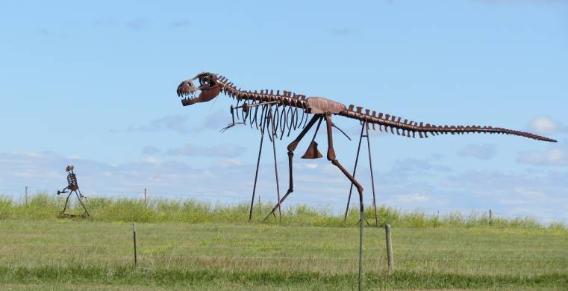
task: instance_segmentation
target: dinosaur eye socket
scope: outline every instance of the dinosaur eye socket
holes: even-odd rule
[[[201,79],[200,80],[200,84],[203,85],[209,86],[210,85],[210,81],[208,79],[204,78],[203,78]]]

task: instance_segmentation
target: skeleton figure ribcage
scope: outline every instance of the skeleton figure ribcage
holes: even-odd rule
[[[76,176],[74,173],[69,173],[67,177],[68,184],[68,188],[69,190],[74,191],[78,190],[78,184]]]

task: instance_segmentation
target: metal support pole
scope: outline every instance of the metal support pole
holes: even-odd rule
[[[280,201],[280,194],[279,181],[278,168],[276,154],[276,150],[275,143],[276,138],[273,134],[272,137],[273,157],[274,162],[274,166],[276,183],[277,196],[278,200],[276,201]],[[280,222],[281,220],[281,209],[280,205],[278,205],[279,219]],[[272,122],[272,127],[273,129],[271,133],[273,133],[275,129],[274,124],[274,122]]]
[[[356,173],[360,154],[361,146],[363,138],[366,138],[367,142],[368,155],[370,172],[371,178],[373,198],[373,206],[376,226],[378,226],[378,216],[376,204],[376,194],[374,180],[374,175],[372,163],[372,158],[370,142],[369,131],[369,127],[368,123],[364,122],[362,124],[356,157],[352,176],[356,178]],[[347,204],[344,216],[344,222],[346,221],[350,205],[354,185],[352,182],[351,184]]]
[[[358,163],[361,146],[362,141],[363,137],[364,124],[363,123],[361,130],[357,153],[352,176],[355,177]],[[344,222],[346,221],[350,205],[350,202],[352,195],[354,185],[355,184],[351,183],[349,193],[347,204],[344,216]]]
[[[371,179],[372,190],[373,198],[373,203],[374,213],[376,225],[377,227],[379,226],[376,202],[376,196],[374,178],[372,162],[371,148],[370,144],[369,129],[368,124],[364,124],[364,125],[366,132],[366,136],[368,148],[368,154],[369,164]]]
[[[261,129],[261,136],[259,149],[256,167],[253,189],[251,200],[251,203],[249,211],[249,223],[252,219],[252,216],[256,191],[257,181],[258,179],[259,167],[263,145],[264,133],[264,129]]]

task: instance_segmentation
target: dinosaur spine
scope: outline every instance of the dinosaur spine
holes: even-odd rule
[[[251,126],[254,124],[261,129],[273,122],[280,131],[280,139],[286,131],[288,136],[292,130],[306,123],[310,108],[306,96],[287,91],[276,91],[272,90],[250,91],[245,91],[238,88],[224,76],[218,76],[218,80],[222,83],[222,91],[229,96],[237,100],[236,108],[240,109],[244,121],[248,118]],[[363,113],[363,107],[351,106],[336,114],[370,124],[375,130],[378,125],[378,130],[413,138],[427,138],[428,135],[481,133],[513,135],[548,142],[557,142],[556,140],[526,132],[497,127],[469,125],[465,126],[457,125],[433,125],[428,123],[416,122],[392,115],[380,113],[366,109]],[[256,107],[252,113],[250,111],[252,107]],[[270,116],[265,123],[265,116]],[[260,110],[261,119],[257,116]]]
[[[357,107],[350,105],[347,110],[343,111],[339,115],[365,122],[372,125],[374,130],[377,124],[378,130],[392,133],[398,135],[415,138],[417,134],[421,138],[427,138],[429,133],[430,135],[449,134],[459,134],[480,133],[497,134],[514,135],[537,140],[549,142],[557,142],[556,140],[526,132],[497,127],[469,125],[467,126],[432,125],[427,123],[410,121],[393,115],[378,113],[373,110],[372,114],[368,108],[363,112],[361,107]]]

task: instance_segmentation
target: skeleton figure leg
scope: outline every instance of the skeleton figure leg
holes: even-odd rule
[[[66,199],[63,210],[59,213],[61,214],[64,214],[67,208],[69,201],[70,197],[73,193],[73,191],[69,192],[69,193]]]
[[[326,114],[325,116],[327,128],[328,146],[327,159],[334,165],[339,168],[344,175],[354,184],[358,192],[359,196],[360,207],[359,212],[360,216],[359,227],[359,267],[358,265],[359,270],[358,285],[360,291],[361,287],[362,277],[361,278],[362,270],[362,255],[363,233],[364,214],[363,197],[363,188],[360,184],[339,162],[336,158],[335,151],[333,145],[333,139],[332,135],[333,125],[330,114]]]
[[[318,114],[313,116],[312,118],[301,132],[296,139],[287,146],[288,153],[289,167],[289,187],[286,193],[273,208],[271,211],[264,219],[265,220],[277,210],[284,201],[293,191],[293,160],[294,152],[299,143],[305,135],[317,121],[321,121],[324,116]]]
[[[82,200],[83,196],[84,197],[80,191],[81,190],[76,190],[78,191],[75,191],[77,198],[81,206],[83,207],[84,211],[84,215],[86,214],[87,217],[90,216],[90,215],[87,209]]]

